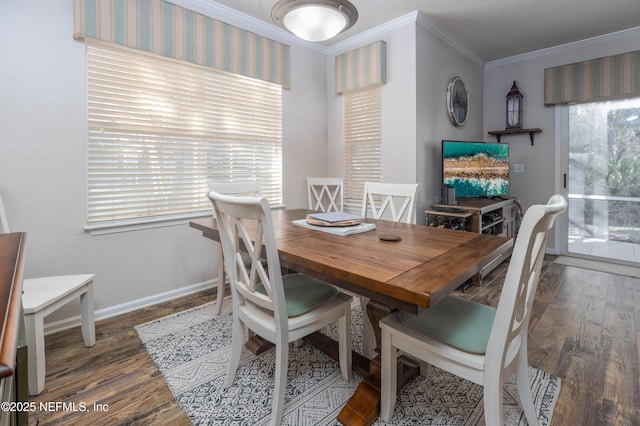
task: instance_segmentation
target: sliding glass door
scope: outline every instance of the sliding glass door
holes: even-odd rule
[[[640,98],[631,100],[569,105],[568,136],[568,173],[566,180],[569,202],[569,218],[567,239],[568,253],[579,256],[603,258],[623,262],[640,262]]]

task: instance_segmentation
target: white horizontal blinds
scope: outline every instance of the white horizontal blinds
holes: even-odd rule
[[[346,208],[360,209],[362,202],[364,182],[369,181],[380,182],[382,175],[381,146],[381,91],[380,86],[344,94],[344,143],[345,149],[344,162],[344,199]]]
[[[150,218],[169,215],[191,215],[195,212],[210,212],[210,204],[205,195],[210,181],[225,182],[254,180],[260,183],[261,191],[274,206],[282,203],[282,166],[281,157],[282,121],[281,86],[121,47],[87,40],[88,98],[89,133],[88,150],[88,222],[93,223]]]

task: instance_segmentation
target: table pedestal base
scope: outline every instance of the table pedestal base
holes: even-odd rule
[[[379,416],[381,388],[381,363],[380,354],[369,363],[369,373],[359,385],[353,395],[342,409],[337,418],[340,423],[347,426],[370,426]],[[380,353],[379,343],[381,339],[381,330],[378,322],[392,312],[392,307],[370,300],[367,305],[367,315],[373,327],[376,339],[375,353]],[[406,356],[399,356],[398,361],[398,389],[402,388],[407,382],[419,374],[419,364]]]
[[[380,384],[380,358],[378,355],[371,363],[371,368],[372,372],[358,386],[353,395],[345,405],[336,419],[342,424],[348,426],[370,426],[379,416],[381,391]],[[408,382],[419,374],[419,363],[402,355],[398,360],[398,391]]]
[[[245,344],[246,348],[255,355],[259,355],[274,346],[273,343],[257,335],[253,335]]]

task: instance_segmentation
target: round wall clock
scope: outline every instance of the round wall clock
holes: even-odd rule
[[[447,89],[447,106],[449,117],[454,126],[461,126],[465,124],[468,118],[469,100],[467,89],[462,79],[458,75],[450,80]]]

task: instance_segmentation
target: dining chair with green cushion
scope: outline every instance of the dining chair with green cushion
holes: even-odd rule
[[[419,184],[380,183],[367,181],[364,188],[361,216],[367,218],[369,209],[374,219],[385,219],[389,217],[391,221],[415,224],[416,220],[416,211],[415,207],[418,187]]]
[[[243,181],[241,182],[210,182],[208,186],[209,190],[212,190],[222,194],[241,196],[251,196],[255,197],[260,195],[260,187],[258,183],[254,181]],[[225,286],[226,282],[223,257],[222,248],[220,244],[216,244],[217,248],[218,269],[217,290],[215,313],[220,315],[225,292]],[[250,262],[250,257],[245,253],[243,253],[243,258],[248,265]]]
[[[454,296],[448,296],[428,309],[423,309],[416,315],[399,311],[388,316],[380,322],[382,334],[381,353],[381,418],[386,421],[390,421],[395,408],[397,392],[397,351],[401,350],[423,361],[428,365],[433,365],[484,387],[484,412],[486,425],[503,425],[503,384],[515,372],[519,396],[529,425],[538,425],[528,377],[527,340],[528,324],[543,261],[547,239],[556,217],[566,209],[567,201],[562,195],[553,195],[546,205],[535,205],[529,208],[523,218],[511,257],[497,309],[465,300]]]
[[[225,268],[231,285],[233,308],[232,341],[229,367],[224,384],[225,388],[232,387],[240,361],[245,327],[252,332],[275,344],[276,357],[274,393],[270,425],[280,424],[283,410],[287,376],[289,343],[294,342],[334,322],[338,322],[339,340],[339,362],[342,375],[347,380],[352,376],[351,307],[352,297],[323,282],[305,275],[295,273],[282,275],[269,203],[265,198],[229,196],[212,191],[208,195],[211,200],[218,223],[224,255]],[[247,267],[242,255],[243,250],[249,255],[251,262]],[[260,260],[265,256],[269,268]]]
[[[310,210],[326,212],[337,211],[342,211],[344,206],[343,195],[343,179],[339,177],[321,178],[313,177],[307,177],[307,184],[308,206]]]

